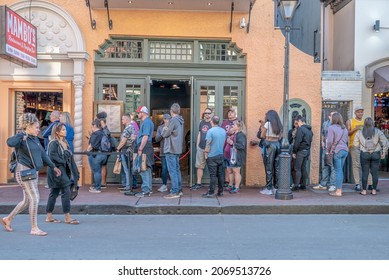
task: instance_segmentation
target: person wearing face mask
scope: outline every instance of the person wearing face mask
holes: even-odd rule
[[[60,176],[61,172],[50,159],[40,143],[38,137],[37,137],[40,131],[38,118],[33,113],[25,113],[20,117],[19,122],[22,131],[7,139],[7,146],[14,148],[17,155],[17,165],[15,173],[15,177],[23,192],[23,200],[19,202],[9,215],[1,219],[0,222],[6,231],[11,232],[13,231],[11,224],[16,215],[23,211],[28,207],[29,211],[31,226],[30,235],[43,236],[47,235],[47,232],[43,231],[38,227],[37,223],[38,205],[39,201],[38,176],[34,179],[22,182],[21,171],[31,169],[35,169],[37,173],[46,165],[50,167],[54,171],[56,176]]]

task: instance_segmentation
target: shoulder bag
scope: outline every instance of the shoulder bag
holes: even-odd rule
[[[29,153],[31,160],[33,164],[34,168],[20,171],[21,180],[23,181],[23,182],[32,180],[37,179],[37,173],[35,164],[29,147],[28,141],[26,138],[26,143]]]
[[[326,153],[324,157],[324,162],[325,166],[329,166],[331,167],[333,166],[334,152],[335,149],[337,145],[338,145],[342,138],[344,133],[344,128],[342,134],[340,138],[335,145],[336,146],[332,146],[331,149],[330,153]]]

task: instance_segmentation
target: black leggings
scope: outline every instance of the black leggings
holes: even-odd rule
[[[277,186],[278,165],[280,150],[280,145],[279,141],[273,141],[265,140],[265,149],[264,158],[266,174],[266,183],[265,187],[270,190],[271,190],[273,186]]]
[[[377,151],[377,152],[370,153],[366,152],[361,152],[360,155],[360,160],[362,172],[362,184],[363,190],[366,190],[366,188],[368,181],[368,176],[370,172],[372,176],[372,188],[376,190],[378,182],[379,166],[381,157],[380,152],[381,151]]]

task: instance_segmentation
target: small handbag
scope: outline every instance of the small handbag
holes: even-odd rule
[[[121,162],[120,157],[117,157],[116,161],[113,168],[113,173],[116,174],[120,174],[121,172],[121,166],[122,166]]]
[[[23,182],[32,180],[37,179],[37,173],[35,164],[32,156],[30,150],[27,139],[26,138],[26,143],[29,153],[31,160],[33,164],[34,168],[20,171],[21,180],[23,181]]]
[[[73,201],[78,195],[79,186],[78,186],[76,182],[75,183],[73,179],[72,181],[72,185],[71,183],[70,188],[71,193],[70,196],[70,200]]]

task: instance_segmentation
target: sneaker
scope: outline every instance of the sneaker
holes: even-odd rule
[[[107,189],[107,184],[105,184],[101,186],[101,189]]]
[[[132,189],[137,189],[138,187],[139,186],[136,185],[132,186]]]
[[[181,196],[183,196],[183,192],[181,191],[179,191],[178,195]]]
[[[161,187],[157,190],[160,192],[164,192],[168,191],[168,189],[166,185],[165,184],[161,185]]]
[[[299,190],[305,191],[306,190],[306,186],[303,186],[303,185],[299,187]]]
[[[131,191],[130,189],[124,189],[119,191],[121,192],[119,193],[125,193]]]
[[[171,193],[169,194],[164,196],[165,200],[166,199],[181,198],[180,197],[179,193]]]
[[[298,187],[300,186],[293,185],[292,184],[291,189],[293,192],[298,192],[300,188]]]
[[[320,184],[316,186],[311,187],[315,190],[327,190],[327,187],[323,186]]]
[[[223,197],[224,194],[223,191],[218,191],[217,194],[218,197]]]
[[[124,191],[123,194],[127,196],[135,196],[136,194],[136,193],[130,190],[126,191]]]
[[[231,192],[229,191],[231,191],[236,187],[229,185],[226,187],[225,186],[225,191]]]
[[[357,184],[354,189],[356,191],[361,191],[361,186],[358,184]]]
[[[151,192],[146,192],[148,193],[143,192],[139,192],[135,194],[135,197],[137,197],[141,198],[146,196],[150,196],[151,194]]]
[[[122,186],[120,187],[116,188],[119,190],[125,190],[126,188],[126,186]]]
[[[214,198],[215,196],[215,194],[214,193],[210,193],[208,192],[201,195],[203,198]]]
[[[203,186],[200,184],[195,183],[197,184],[192,185],[190,189],[193,190],[197,190],[201,188]]]
[[[231,187],[233,188],[228,192],[231,194],[235,194],[239,193],[240,189],[235,187]]]
[[[101,193],[101,190],[98,190],[93,188],[88,190],[90,191],[88,192],[95,193]]]
[[[330,186],[328,190],[329,192],[333,192],[336,191],[336,186]]]
[[[44,188],[49,189],[50,188],[48,184],[47,183],[44,187]]]
[[[270,190],[266,188],[265,188],[261,191],[260,192],[261,194],[268,195],[272,195],[272,190]]]

